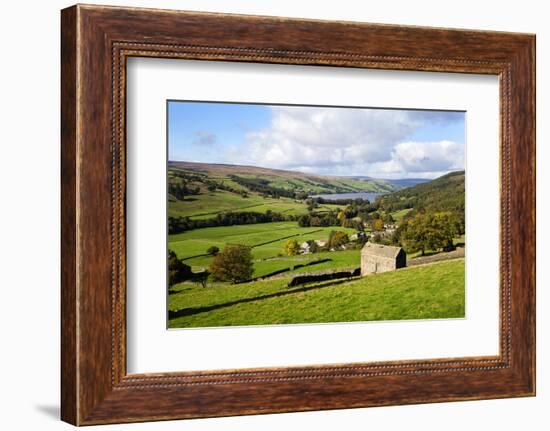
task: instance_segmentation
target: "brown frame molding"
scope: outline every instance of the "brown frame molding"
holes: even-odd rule
[[[535,35],[399,26],[159,10],[77,5],[62,11],[61,43],[62,51],[61,135],[62,201],[62,321],[61,330],[62,376],[61,419],[76,425],[360,407],[535,395]],[[125,96],[125,67],[128,56],[138,56],[250,62],[492,74],[500,76],[501,134],[501,207],[500,354],[496,356],[299,367],[127,375],[125,343]]]

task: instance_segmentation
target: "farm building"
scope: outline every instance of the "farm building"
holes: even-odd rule
[[[400,247],[388,246],[367,242],[361,251],[361,275],[364,276],[370,274],[391,271],[401,268],[406,267],[406,252]]]
[[[323,247],[327,245],[327,241],[323,240],[317,240],[313,241],[309,240],[311,241],[307,241],[303,242],[300,246],[300,249],[301,253],[305,254],[309,253],[313,242],[319,247]]]

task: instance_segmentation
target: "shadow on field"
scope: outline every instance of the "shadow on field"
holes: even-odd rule
[[[182,293],[182,292],[194,290],[193,289],[192,287],[185,287],[178,290],[176,290],[168,289],[168,293],[169,295]]]
[[[198,314],[241,304],[264,300],[265,299],[280,297],[315,290],[348,282],[349,278],[344,280],[338,280],[307,287],[304,287],[262,295],[255,297],[245,298],[225,303],[201,307],[184,308],[176,311],[169,310],[169,319]]]

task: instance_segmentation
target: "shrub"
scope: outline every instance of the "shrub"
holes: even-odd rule
[[[209,254],[213,256],[215,256],[220,252],[219,247],[215,246],[212,246],[207,249],[207,254]]]

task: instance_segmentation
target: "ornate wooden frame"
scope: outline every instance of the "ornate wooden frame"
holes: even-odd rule
[[[62,47],[62,334],[62,419],[76,425],[360,407],[535,395],[535,35],[263,17],[78,5],[62,11],[61,43]],[[501,339],[499,356],[300,367],[127,375],[125,364],[125,66],[127,57],[136,56],[389,69],[493,74],[500,76],[501,136]]]

